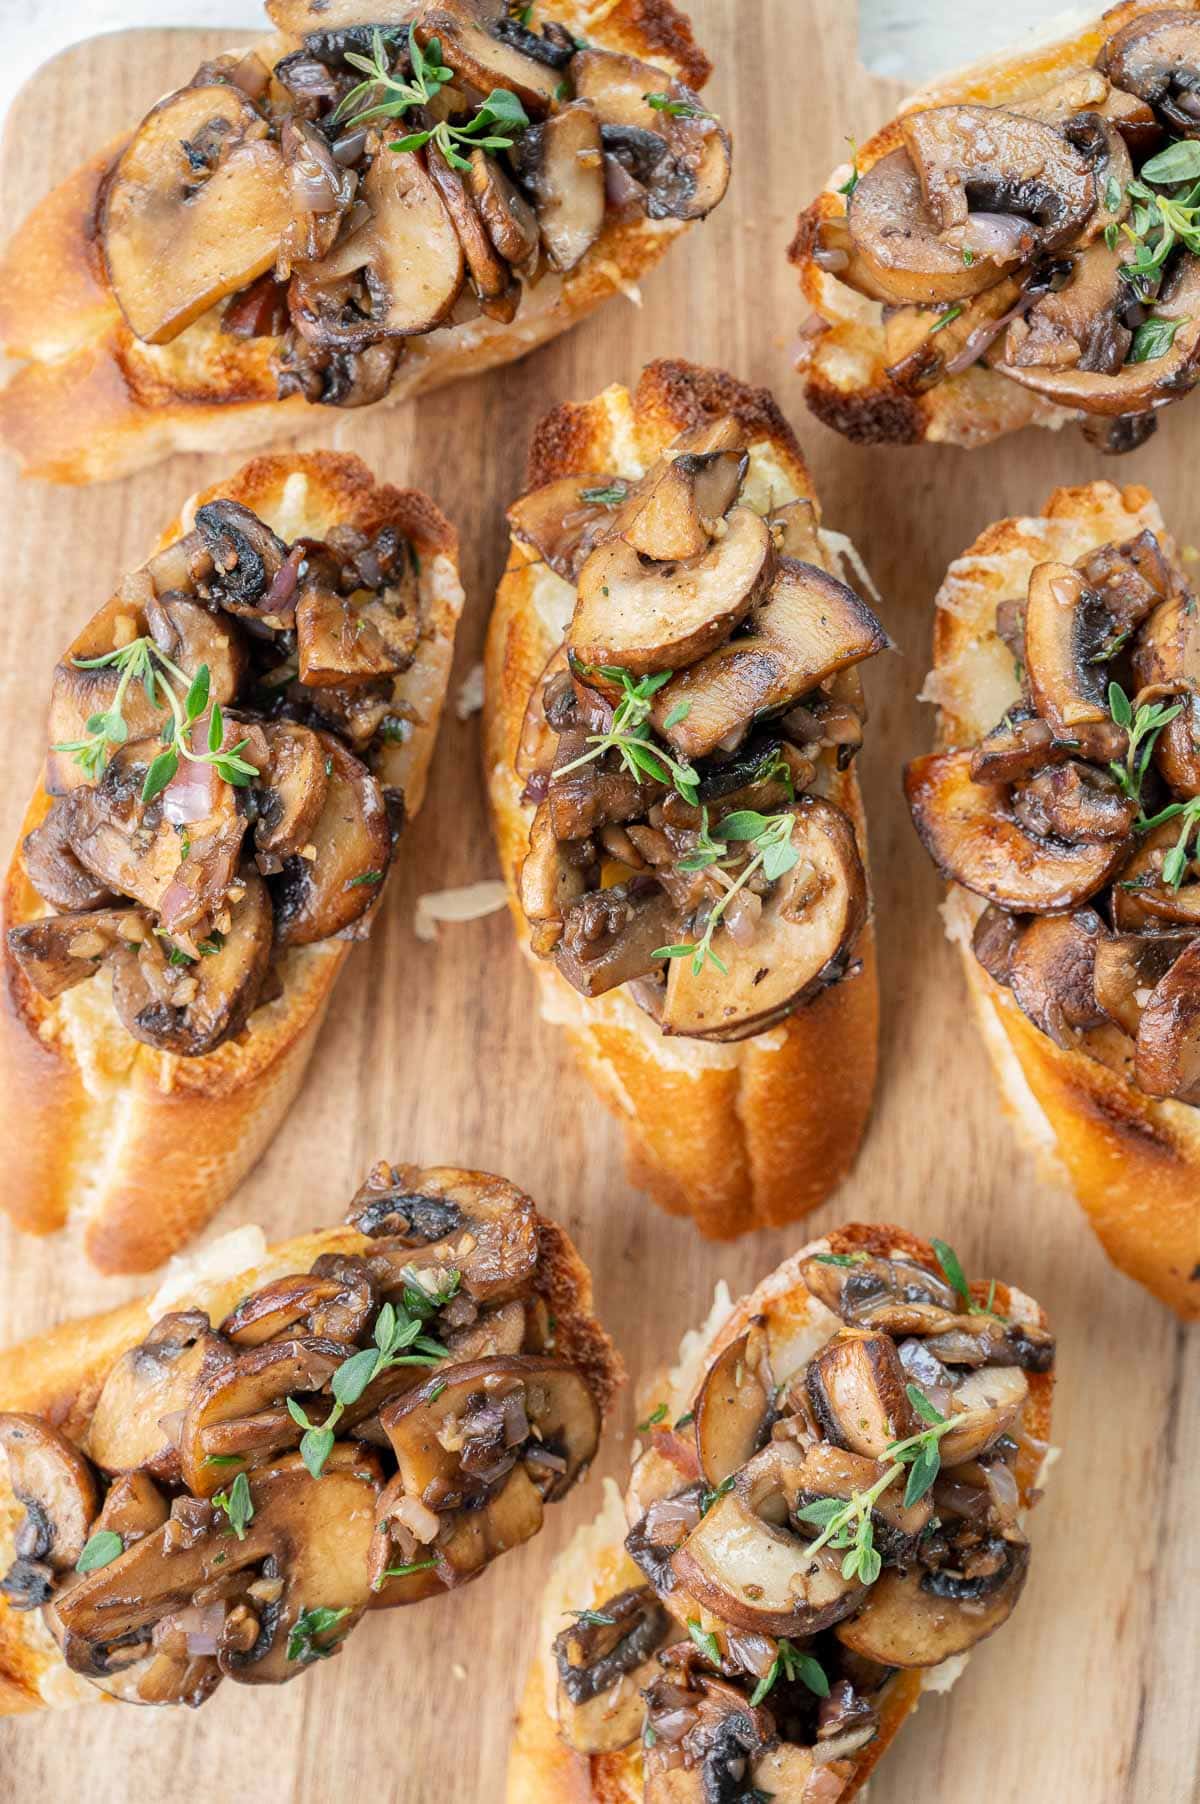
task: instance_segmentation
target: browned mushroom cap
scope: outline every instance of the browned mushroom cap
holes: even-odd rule
[[[970,224],[971,210],[1023,223],[1043,250],[1059,247],[1082,227],[1097,204],[1096,181],[1090,165],[1061,132],[1046,123],[1002,109],[972,105],[953,105],[911,112],[901,117],[903,139],[920,177],[925,201],[945,242],[959,251],[988,254],[988,244],[977,241]]]
[[[1192,1100],[1200,1083],[1200,940],[1194,940],[1171,964],[1146,1002],[1137,1028],[1135,1066],[1137,1085],[1149,1095]]]
[[[312,857],[302,854],[288,861],[281,876],[272,880],[276,939],[284,946],[308,945],[344,931],[363,915],[379,894],[391,860],[391,836],[383,793],[371,772],[330,733],[316,734],[324,753],[327,784],[323,805],[311,833]]]
[[[839,1623],[835,1631],[838,1640],[860,1656],[892,1667],[931,1667],[972,1647],[1007,1621],[1023,1587],[1028,1565],[1028,1546],[1024,1543],[1004,1543],[1004,1557],[996,1584],[979,1597],[969,1583],[965,1599],[933,1590],[930,1583],[941,1575],[922,1573],[919,1568],[886,1571],[871,1588],[862,1607],[852,1619]]]
[[[423,49],[433,37],[440,42],[443,60],[462,78],[487,96],[496,88],[506,88],[515,94],[534,115],[547,112],[555,99],[562,78],[554,68],[524,53],[500,34],[510,12],[503,0],[428,0],[419,8],[412,29]]]
[[[700,657],[727,636],[749,610],[770,570],[773,549],[765,520],[746,507],[735,507],[727,517],[724,533],[701,556],[682,564],[646,566],[624,538],[604,539],[590,555],[579,573],[577,603],[567,635],[567,645],[578,663],[587,666],[618,666],[636,675],[675,668]]]
[[[725,972],[706,961],[698,974],[689,955],[671,959],[662,1024],[665,1033],[715,1040],[739,1040],[759,1031],[788,1013],[839,972],[838,962],[851,948],[869,913],[866,879],[851,823],[839,809],[818,797],[802,796],[792,807],[791,845],[799,861],[766,892],[753,939],[743,947],[721,926],[716,937]]]
[[[72,1569],[82,1553],[101,1499],[91,1466],[75,1446],[41,1417],[7,1413],[0,1415],[0,1449],[6,1457],[10,1490],[25,1513],[15,1533],[13,1565],[0,1581],[0,1593],[14,1609],[33,1609],[48,1600],[55,1575]]]
[[[806,1375],[807,1395],[816,1419],[825,1435],[841,1447],[872,1459],[881,1459],[891,1444],[910,1436],[919,1425],[906,1393],[906,1378],[893,1341],[888,1335],[855,1331],[834,1336],[809,1363]]]
[[[1180,135],[1192,138],[1200,129],[1200,22],[1189,9],[1156,9],[1136,16],[1107,40],[1097,63],[1113,84],[1147,102]]]
[[[408,1284],[413,1269],[447,1267],[459,1271],[463,1291],[482,1304],[498,1304],[527,1293],[539,1261],[538,1213],[530,1198],[500,1177],[452,1168],[394,1167],[378,1164],[352,1203],[347,1221],[378,1243],[369,1256],[372,1272],[385,1294]]]
[[[130,1035],[146,1044],[187,1057],[203,1056],[241,1032],[257,1003],[270,962],[272,939],[272,909],[263,881],[252,867],[245,867],[239,878],[243,893],[230,904],[228,929],[203,941],[198,957],[165,952],[162,939],[147,935],[135,950],[122,942],[112,951],[114,1006]]]
[[[1138,813],[1138,804],[1123,791],[1109,771],[1076,759],[1060,764],[1052,764],[1013,786],[1012,800],[1013,813],[1028,833],[1045,838],[1057,838],[1068,841],[1119,839],[1127,841]]]
[[[717,525],[737,500],[748,465],[748,454],[741,450],[719,450],[701,454],[684,452],[669,458],[647,478],[630,510],[622,510],[622,535],[643,557],[660,562],[682,561],[701,555],[708,547]]]
[[[852,589],[812,564],[781,557],[764,602],[753,610],[745,632],[672,678],[655,696],[652,721],[680,752],[693,759],[707,756],[756,716],[799,699],[842,670],[886,648],[890,642],[880,622]],[[686,705],[686,712],[668,728],[666,721]]]
[[[552,267],[564,274],[576,268],[603,228],[606,204],[605,170],[599,117],[589,101],[575,101],[527,134],[521,148],[522,168],[535,199],[541,239]]]
[[[339,1445],[333,1451],[317,1484],[296,1455],[267,1470],[250,1476],[253,1513],[242,1538],[228,1532],[228,1522],[214,1510],[186,1499],[188,1521],[176,1514],[159,1530],[139,1540],[109,1565],[75,1585],[58,1605],[67,1663],[75,1671],[101,1677],[149,1653],[156,1625],[195,1602],[224,1604],[214,1641],[220,1672],[243,1683],[277,1683],[297,1676],[309,1662],[335,1650],[369,1603],[368,1561],[380,1475],[377,1459],[364,1448]],[[310,1633],[301,1617],[321,1610],[339,1613],[334,1629]],[[237,1577],[245,1577],[245,1590],[234,1589]]]
[[[42,822],[23,840],[22,851],[27,876],[40,896],[54,908],[66,912],[98,910],[114,899],[113,892],[80,862],[72,847],[75,819],[74,794],[56,797]]]
[[[1005,788],[996,784],[971,781],[971,750],[924,755],[908,764],[905,774],[905,790],[919,835],[942,876],[1017,912],[1069,912],[1101,889],[1122,865],[1129,848],[1128,840],[1066,842],[1039,839],[1025,832],[1012,813]]]
[[[88,1426],[86,1449],[92,1460],[109,1474],[144,1468],[155,1476],[174,1483],[179,1477],[178,1435],[183,1415],[199,1377],[232,1359],[231,1349],[213,1332],[207,1316],[198,1311],[169,1313],[152,1326],[144,1341],[121,1356],[107,1374]]]
[[[88,912],[62,913],[8,929],[7,944],[18,967],[39,994],[51,1000],[94,975],[117,944],[135,944],[149,933],[148,916],[139,909],[96,909]]]
[[[329,255],[292,280],[291,299],[294,318],[302,333],[314,342],[359,351],[381,337],[417,335],[433,330],[450,313],[462,287],[465,270],[462,246],[447,209],[421,157],[416,152],[395,152],[380,142],[361,184],[359,197],[371,214],[361,227],[337,243]]]
[[[950,1284],[936,1274],[908,1260],[854,1255],[851,1264],[831,1263],[828,1256],[813,1255],[803,1262],[800,1273],[810,1293],[851,1327],[877,1329],[887,1334],[926,1334],[949,1324],[960,1313],[960,1300]]]
[[[1057,562],[1038,565],[1031,574],[1025,620],[1025,664],[1036,707],[1058,739],[1076,742],[1084,757],[1100,762],[1122,757],[1127,741],[1126,732],[1113,721],[1106,702],[1103,653],[1117,636],[1101,595],[1088,587],[1080,570]]]
[[[624,983],[661,972],[661,964],[653,954],[669,941],[677,920],[677,908],[665,891],[656,883],[640,877],[603,889],[593,890],[564,909],[562,933],[553,953],[556,968],[583,996],[596,997]]]
[[[992,250],[981,244],[969,263],[963,257],[963,246],[942,240],[938,221],[926,203],[918,170],[906,149],[896,149],[862,173],[848,201],[848,227],[857,257],[842,274],[853,279],[856,265],[864,271],[871,288],[893,301],[923,303],[956,302],[987,289],[1034,247],[1035,235],[1027,220],[1004,220]]]
[[[265,1343],[201,1374],[192,1387],[178,1437],[183,1481],[196,1497],[208,1497],[226,1485],[229,1474],[224,1461],[230,1456],[259,1457],[297,1444],[303,1431],[286,1409],[286,1398],[320,1394],[345,1358],[354,1350],[351,1345],[313,1336]],[[313,1420],[322,1412],[319,1405],[313,1404]]]
[[[356,1341],[370,1322],[376,1303],[375,1287],[367,1263],[359,1258],[337,1260],[337,1274],[322,1275],[314,1272],[283,1277],[263,1285],[246,1298],[222,1321],[219,1332],[228,1340],[245,1347],[257,1347],[295,1330],[305,1335],[345,1342]]]
[[[727,189],[731,170],[730,138],[695,93],[653,65],[616,53],[587,49],[574,56],[569,67],[576,95],[593,102],[603,122],[605,150],[644,191],[644,208],[651,218],[701,219],[719,204]],[[647,94],[666,94],[667,107],[650,107]]]
[[[956,1384],[950,1400],[949,1415],[963,1418],[962,1425],[942,1436],[938,1446],[943,1467],[952,1468],[973,1460],[1002,1435],[1013,1427],[1028,1397],[1028,1381],[1022,1368],[1014,1364],[990,1366],[971,1371]]]
[[[1097,943],[1093,980],[1096,1002],[1108,1017],[1136,1040],[1143,1010],[1160,981],[1175,961],[1192,942],[1193,933],[1159,933],[1118,934],[1105,937]]]
[[[1034,776],[1053,763],[1063,762],[1074,756],[1077,746],[1056,740],[1048,723],[1028,706],[1010,708],[1003,718],[972,750],[970,774],[976,782],[1002,784]]]
[[[324,804],[328,780],[325,769],[327,755],[316,733],[294,722],[283,720],[263,723],[270,756],[254,788],[255,810],[255,841],[260,850],[284,857],[298,855],[311,840]]]
[[[789,1489],[795,1495],[797,1470],[801,1457],[798,1449],[780,1441],[767,1446],[739,1471],[732,1487],[713,1503],[671,1558],[670,1569],[689,1596],[730,1626],[769,1635],[811,1636],[851,1612],[863,1596],[863,1586],[842,1576],[842,1556],[826,1546],[810,1557],[805,1551],[811,1532],[803,1539],[787,1527]]]
[[[545,1501],[558,1501],[582,1475],[595,1453],[599,1435],[599,1410],[580,1372],[567,1362],[542,1355],[522,1355],[458,1365],[387,1406],[380,1417],[396,1456],[403,1490],[433,1511],[458,1509],[470,1498],[481,1498],[521,1460]]]
[[[554,1638],[553,1651],[558,1675],[556,1719],[559,1732],[571,1748],[586,1754],[611,1752],[635,1742],[642,1731],[644,1712],[641,1692],[659,1670],[654,1655],[672,1634],[672,1621],[649,1586],[626,1590],[579,1614],[579,1619]]]
[[[509,507],[508,517],[513,537],[537,550],[555,572],[574,584],[582,563],[600,536],[612,527],[614,506],[625,497],[629,484],[609,473],[561,478],[525,494]]]
[[[1069,368],[1113,372],[1121,368],[1132,344],[1132,332],[1119,321],[1119,314],[1130,293],[1120,277],[1123,255],[1121,247],[1112,248],[1102,239],[1091,244],[1073,259],[1070,276],[1061,288],[1051,289],[1008,325],[1002,360],[1007,366]]]
[[[1200,628],[1195,597],[1186,590],[1161,604],[1150,616],[1138,634],[1132,653],[1132,670],[1139,690],[1152,690],[1167,703],[1178,702],[1180,711],[1160,732],[1155,743],[1154,760],[1170,788],[1177,796],[1194,797],[1200,794],[1200,716],[1197,712],[1197,696],[1200,691]]]
[[[1200,356],[1200,259],[1184,253],[1167,278],[1154,310],[1155,319],[1177,324],[1169,346],[1162,354],[1127,364],[1113,374],[1080,369],[1002,364],[997,365],[1010,379],[1063,406],[1107,417],[1140,413],[1172,402],[1191,389],[1198,379],[1197,360]]]
[[[171,340],[223,297],[245,287],[272,265],[289,214],[284,169],[278,146],[268,139],[266,121],[238,87],[225,83],[184,89],[155,106],[119,159],[107,187],[100,229],[102,249],[115,295],[136,337],[156,345]]]
[[[710,1488],[714,1489],[750,1459],[768,1431],[775,1390],[765,1329],[760,1321],[726,1347],[709,1368],[694,1404],[696,1446],[700,1468]]]
[[[346,597],[330,587],[318,572],[302,584],[296,607],[295,619],[300,683],[316,688],[361,682],[404,670],[411,664],[421,632],[418,613],[390,605],[387,599],[364,589]]]
[[[1167,883],[1162,874],[1166,855],[1176,846],[1179,836],[1179,820],[1171,819],[1154,828],[1141,839],[1111,891],[1112,924],[1119,933],[1164,931],[1173,926],[1200,931],[1200,885],[1189,862],[1189,880],[1177,887]]]
[[[1010,959],[1009,980],[1016,1001],[1030,1020],[1060,1046],[1069,1049],[1077,1046],[1079,1031],[1100,1025],[1106,1016],[1095,995],[1094,972],[1097,949],[1107,933],[1096,912],[1085,907],[1065,916],[1036,919],[1022,929]]]

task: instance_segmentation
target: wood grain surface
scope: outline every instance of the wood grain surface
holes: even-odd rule
[[[884,1218],[950,1239],[971,1273],[1010,1277],[1044,1301],[1060,1334],[1059,1463],[1033,1526],[1032,1578],[1012,1624],[978,1651],[952,1698],[927,1702],[872,1784],[872,1804],[1188,1804],[1196,1797],[1200,1702],[1196,1513],[1200,1505],[1200,1340],[1108,1266],[1073,1203],[1043,1180],[999,1112],[954,955],[939,930],[937,887],[899,798],[899,763],[929,741],[930,713],[915,702],[928,654],[931,599],[947,562],[997,515],[1036,510],[1053,484],[1111,473],[1152,484],[1182,539],[1200,538],[1191,455],[1200,441],[1200,398],[1172,411],[1154,442],[1120,466],[1105,465],[1076,434],[1028,434],[983,451],[856,451],[804,417],[790,358],[801,306],[784,254],[796,213],[853,135],[864,137],[890,112],[897,93],[855,68],[852,19],[836,0],[693,0],[699,34],[718,62],[712,95],[736,133],[735,181],[725,205],[647,283],[640,309],[623,302],[523,364],[394,412],[328,417],[318,441],[361,451],[384,478],[426,486],[461,530],[468,597],[455,681],[478,661],[492,588],[504,558],[503,507],[517,489],[531,426],[547,406],[635,376],[652,355],[688,355],[771,385],[798,425],[832,526],[853,533],[878,581],[898,651],[867,673],[874,715],[862,764],[870,818],[884,1001],[881,1081],[875,1120],[855,1176],[811,1224]],[[716,1279],[745,1290],[796,1243],[796,1233],[770,1233],[722,1250],[658,1214],[628,1186],[615,1130],[536,1011],[504,917],[446,930],[432,947],[411,932],[417,894],[496,873],[478,773],[478,723],[448,712],[429,804],[406,839],[383,922],[351,962],[292,1122],[217,1225],[260,1221],[272,1236],[335,1219],[373,1157],[462,1162],[503,1170],[564,1219],[592,1264],[601,1312],[635,1373],[660,1362],[707,1309]],[[352,1798],[390,1804],[488,1804],[501,1796],[507,1742],[540,1580],[553,1553],[598,1504],[600,1470],[624,1475],[630,1445],[630,1399],[588,1484],[552,1514],[546,1532],[461,1595],[370,1620],[338,1659],[280,1691],[226,1685],[198,1715],[100,1707],[0,1725],[0,1797],[8,1804],[254,1797],[256,1804],[323,1804]],[[4,471],[0,835],[7,847],[39,765],[45,685],[57,651],[190,492],[222,471],[217,459],[181,458],[119,485],[75,492],[21,484]],[[6,228],[90,148],[124,126],[229,39],[210,33],[139,32],[92,40],[43,69],[13,108],[0,186]],[[62,1247],[0,1232],[0,1345],[121,1299],[130,1286],[96,1280]]]

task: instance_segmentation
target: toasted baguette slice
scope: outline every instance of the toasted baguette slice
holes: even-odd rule
[[[1174,1100],[1155,1100],[1085,1052],[1062,1049],[1027,1018],[1008,991],[989,976],[971,951],[971,933],[984,902],[954,885],[944,908],[948,934],[960,947],[972,995],[1008,1110],[1060,1179],[1072,1188],[1112,1262],[1187,1319],[1200,1316],[1200,1109]],[[994,630],[997,603],[1025,593],[1032,568],[1045,561],[1073,562],[1091,549],[1150,529],[1171,557],[1177,554],[1158,507],[1147,489],[1102,481],[1052,492],[1040,518],[1009,518],[992,524],[951,567],[937,597],[933,669],[923,693],[938,706],[937,738],[940,747],[972,744],[996,724],[1019,697],[1012,657]]]
[[[830,986],[772,1030],[728,1046],[666,1036],[622,988],[585,1000],[546,960],[535,957],[516,887],[534,810],[522,802],[515,758],[528,697],[571,618],[575,590],[514,538],[490,624],[485,663],[484,748],[496,834],[518,937],[537,974],[543,1015],[563,1027],[598,1093],[625,1126],[633,1178],[669,1213],[691,1216],[706,1236],[727,1239],[757,1228],[794,1221],[825,1199],[852,1166],[871,1108],[877,1058],[878,998],[873,930],[869,919],[855,945],[856,972]],[[527,488],[564,476],[599,471],[637,477],[682,429],[731,412],[750,432],[750,491],[775,503],[814,494],[795,436],[766,391],[748,387],[725,374],[674,360],[648,365],[634,393],[615,385],[587,404],[562,406],[541,422],[530,451]],[[858,783],[852,768],[832,776],[827,794],[849,817],[866,860],[866,829]]]
[[[663,1459],[676,1466],[674,1484],[682,1485],[697,1471],[692,1429],[680,1435],[668,1426],[692,1409],[701,1380],[718,1354],[754,1326],[764,1326],[775,1378],[800,1368],[840,1325],[837,1318],[809,1293],[801,1275],[802,1261],[815,1254],[866,1252],[914,1260],[936,1271],[930,1245],[897,1227],[850,1225],[802,1248],[732,1307],[726,1287],[719,1285],[710,1319],[681,1342],[678,1364],[639,1387],[639,1409],[663,1422],[636,1463],[625,1499],[609,1479],[603,1509],[593,1523],[577,1532],[553,1568],[543,1598],[534,1653],[521,1705],[509,1764],[507,1804],[644,1804],[644,1763],[641,1743],[607,1754],[580,1755],[560,1737],[553,1643],[574,1611],[599,1608],[622,1589],[644,1585],[647,1579],[623,1546],[627,1531],[643,1514],[646,1497],[667,1492],[654,1481]],[[879,1731],[852,1757],[817,1766],[805,1790],[785,1793],[789,1804],[846,1804],[859,1795],[902,1724],[927,1692],[947,1692],[957,1679],[969,1654],[932,1668],[897,1670],[879,1699]],[[1053,1376],[1030,1372],[1025,1431],[1042,1442],[1049,1438]],[[1015,1321],[1045,1326],[1043,1310],[1022,1292],[1000,1285],[1000,1307]],[[1022,1502],[1031,1505],[1034,1475],[1021,1474]]]
[[[978,363],[921,393],[908,393],[888,378],[881,307],[822,268],[813,256],[821,220],[844,216],[846,204],[842,189],[852,172],[845,164],[832,173],[825,189],[802,215],[789,254],[813,314],[804,331],[798,363],[809,408],[822,421],[857,443],[899,445],[946,442],[971,449],[1033,424],[1057,430],[1089,416],[1054,403]],[[900,114],[952,104],[1010,105],[1042,93],[1075,72],[1091,68],[1104,42],[1141,7],[1126,3],[1080,25],[1070,35],[989,58],[923,86],[905,101]],[[859,149],[856,161],[861,173],[903,144],[899,123],[893,119]],[[1192,11],[1197,0],[1181,0],[1177,10]]]
[[[65,1324],[46,1335],[5,1351],[0,1389],[0,1411],[47,1417],[68,1439],[82,1445],[105,1379],[122,1355],[140,1344],[155,1321],[168,1312],[199,1309],[217,1326],[243,1297],[274,1279],[306,1272],[321,1255],[362,1255],[373,1243],[353,1227],[339,1225],[294,1238],[268,1249],[260,1229],[246,1226],[223,1236],[196,1255],[178,1258],[154,1294],[103,1314]],[[556,1322],[556,1352],[578,1368],[604,1417],[625,1377],[620,1357],[594,1315],[591,1276],[567,1234],[556,1222],[538,1215],[539,1267],[535,1284]],[[78,1702],[111,1702],[98,1688],[69,1670],[37,1611],[17,1611],[0,1595],[0,1716]],[[6,1459],[0,1453],[0,1573],[8,1572],[13,1560],[13,1535],[24,1513],[10,1486]],[[486,1175],[453,1168],[409,1172],[441,1186],[497,1182]]]
[[[206,1055],[189,1059],[140,1044],[122,1027],[104,978],[79,985],[52,1002],[36,994],[4,948],[6,1006],[0,1014],[0,1079],[10,1103],[0,1127],[0,1205],[23,1230],[43,1235],[68,1228],[80,1234],[89,1259],[103,1272],[151,1271],[201,1229],[245,1175],[274,1135],[301,1083],[335,981],[353,942],[339,938],[287,951],[279,963],[283,994],[255,1011],[244,1033]],[[457,574],[457,534],[424,494],[377,484],[357,456],[324,452],[262,457],[190,501],[159,543],[168,544],[190,528],[197,507],[220,496],[245,504],[289,542],[306,535],[320,540],[338,523],[373,531],[393,521],[418,549],[423,629],[414,662],[397,681],[397,700],[406,702],[416,724],[408,741],[389,747],[384,781],[402,789],[409,814],[422,805],[464,597]],[[4,890],[4,927],[18,925],[48,912],[26,874],[22,845],[52,801],[40,784],[26,813]]]
[[[114,479],[178,451],[241,451],[291,433],[331,427],[338,411],[294,396],[278,401],[271,364],[276,338],[236,339],[220,332],[220,307],[204,314],[169,344],[154,346],[134,338],[112,294],[94,243],[94,221],[104,179],[124,139],[106,146],[47,195],[17,231],[0,266],[0,346],[25,365],[0,393],[0,447],[16,457],[26,473],[59,482],[82,484]],[[687,223],[675,219],[622,221],[613,216],[575,270],[561,277],[550,271],[523,295],[517,317],[508,325],[481,315],[409,340],[384,406],[514,360],[554,338],[618,293],[629,291],[665,254]],[[694,89],[706,83],[712,66],[694,40],[688,19],[666,0],[623,0],[599,9],[585,0],[556,0],[552,16],[595,45],[648,60]],[[259,52],[271,67],[303,40],[283,34],[264,39]],[[323,9],[313,6],[309,28],[319,31]],[[181,84],[193,73],[186,63],[177,71]]]

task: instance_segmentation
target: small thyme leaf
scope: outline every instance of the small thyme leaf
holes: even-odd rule
[[[240,1542],[245,1539],[248,1526],[255,1513],[246,1472],[240,1472],[234,1479],[228,1492],[222,1491],[215,1494],[212,1500],[215,1506],[226,1514],[230,1527],[229,1531],[235,1534]]]
[[[671,98],[664,92],[643,93],[642,98],[652,109],[663,113],[669,117],[714,119],[714,115],[693,102]]]
[[[636,1432],[641,1433],[647,1433],[655,1426],[663,1421],[667,1414],[667,1405],[664,1401],[649,1415],[645,1421],[637,1424]]]
[[[720,1646],[716,1635],[711,1631],[706,1631],[702,1629],[698,1619],[689,1618],[686,1625],[691,1639],[713,1666],[719,1669],[721,1665]]]
[[[600,506],[610,510],[615,508],[627,498],[628,486],[624,481],[618,479],[606,486],[587,488],[580,491],[580,500],[589,505]]]
[[[84,1547],[75,1566],[75,1571],[84,1574],[104,1568],[121,1555],[124,1550],[123,1538],[113,1530],[103,1530],[93,1534]]]
[[[564,1613],[573,1617],[578,1622],[588,1626],[615,1626],[617,1619],[603,1612],[591,1609],[569,1610]]]
[[[349,1607],[336,1609],[322,1608],[302,1609],[289,1633],[287,1651],[287,1661],[305,1664],[331,1657],[337,1647],[319,1647],[315,1638],[327,1633],[350,1613]]]

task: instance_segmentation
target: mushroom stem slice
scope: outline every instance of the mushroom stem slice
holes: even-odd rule
[[[905,772],[905,788],[917,831],[942,876],[1015,912],[1060,913],[1073,910],[1101,889],[1124,863],[1132,843],[1127,839],[1074,843],[1039,839],[1027,833],[1012,814],[1005,788],[997,784],[973,782],[970,773],[973,754],[970,749],[931,754],[912,760]]]
[[[173,339],[223,297],[248,286],[274,263],[290,210],[284,166],[278,146],[266,138],[266,121],[233,83],[185,88],[155,106],[119,159],[106,190],[99,236],[113,291],[134,335],[146,342],[160,345]]]
[[[706,961],[697,973],[692,955],[671,958],[662,1025],[666,1033],[720,1041],[740,1040],[760,1031],[795,1009],[826,983],[841,975],[841,961],[848,955],[868,916],[867,882],[851,823],[839,809],[822,799],[804,795],[789,810],[793,818],[791,844],[798,861],[766,893],[754,939],[743,947],[721,929],[714,942],[725,971]]]
[[[962,1602],[931,1592],[919,1567],[885,1571],[870,1590],[861,1609],[852,1618],[838,1624],[834,1633],[843,1645],[864,1658],[892,1667],[930,1667],[965,1651],[1000,1627],[1009,1618],[1023,1587],[1028,1565],[1028,1545],[1009,1543],[1008,1569],[1003,1583],[982,1600]]]
[[[1193,940],[1160,979],[1144,1007],[1136,1031],[1135,1069],[1138,1086],[1149,1095],[1194,1101],[1200,1087],[1200,941]]]
[[[621,537],[603,540],[590,555],[579,572],[577,603],[567,634],[567,646],[578,663],[588,666],[619,667],[636,676],[666,670],[697,660],[728,635],[750,610],[770,572],[773,551],[766,521],[746,507],[735,507],[727,517],[724,533],[699,557],[677,564],[645,566],[634,547]]]

